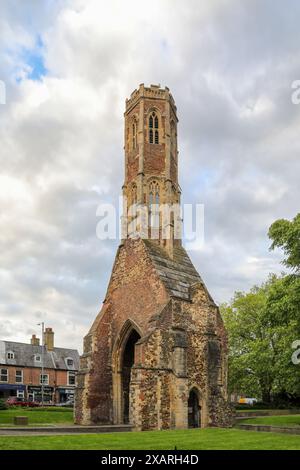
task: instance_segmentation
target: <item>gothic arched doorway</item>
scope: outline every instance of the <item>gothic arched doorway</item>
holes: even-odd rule
[[[199,403],[199,397],[197,391],[193,388],[190,392],[188,400],[188,427],[191,428],[197,428],[201,427],[201,407]]]
[[[132,329],[131,333],[130,333],[124,346],[121,362],[121,378],[122,400],[122,413],[123,423],[125,424],[129,423],[130,393],[130,387],[131,369],[134,364],[134,358],[135,346],[136,342],[140,339],[139,333],[134,329]]]

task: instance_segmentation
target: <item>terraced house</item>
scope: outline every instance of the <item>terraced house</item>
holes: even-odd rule
[[[42,401],[42,387],[43,389],[45,403],[63,403],[69,400],[73,399],[76,380],[76,373],[79,367],[79,355],[77,350],[57,347],[54,346],[54,333],[52,328],[46,328],[44,335],[44,345],[40,345],[40,339],[33,335],[29,344],[10,341],[0,341],[0,398],[6,398],[14,396],[30,401]]]

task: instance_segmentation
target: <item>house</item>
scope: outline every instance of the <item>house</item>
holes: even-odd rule
[[[5,399],[12,396],[16,396],[29,401],[42,401],[42,394],[45,403],[63,403],[72,398],[73,400],[76,380],[76,376],[79,366],[79,355],[78,351],[74,349],[54,347],[54,333],[52,328],[46,328],[44,335],[44,345],[40,345],[40,340],[33,334],[29,344],[10,341],[0,341],[0,397]]]

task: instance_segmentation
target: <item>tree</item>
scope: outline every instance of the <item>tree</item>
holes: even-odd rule
[[[292,320],[296,320],[296,328],[299,335],[300,333],[300,213],[291,221],[283,219],[278,220],[272,224],[269,230],[269,238],[273,241],[270,249],[281,248],[285,255],[283,262],[284,265],[292,269],[292,273],[285,276],[276,284],[276,288],[271,290],[269,298],[268,307],[269,313],[275,322],[277,320],[278,324],[283,324]]]
[[[300,274],[300,212],[291,222],[285,219],[281,219],[274,222],[271,226],[269,230],[269,237],[272,241],[271,249],[279,248],[283,249],[285,255],[285,259],[283,260],[283,264],[288,267],[293,269],[297,274]]]
[[[284,254],[283,264],[293,271],[289,274],[284,274],[280,276],[270,275],[268,281],[259,287],[255,286],[247,293],[236,292],[230,303],[220,307],[229,335],[229,391],[259,396],[264,402],[270,402],[272,396],[282,394],[300,396],[300,376],[298,366],[294,365],[291,360],[293,342],[300,339],[300,213],[291,221],[281,219],[273,223],[269,230],[269,238],[273,241],[270,249],[281,248]]]
[[[291,345],[294,340],[295,321],[285,321],[282,325],[277,321],[273,321],[268,311],[270,293],[276,291],[277,286],[281,286],[282,279],[272,275],[261,287],[255,286],[248,293],[236,292],[231,302],[220,307],[229,335],[229,391],[237,393],[255,396],[269,403],[274,395],[284,392],[295,393],[300,392],[299,379],[295,372],[294,366],[291,361],[292,350]]]

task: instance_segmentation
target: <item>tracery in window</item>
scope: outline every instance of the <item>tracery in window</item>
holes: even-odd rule
[[[159,120],[157,115],[155,111],[154,111],[150,114],[149,119],[148,125],[149,129],[149,143],[154,144],[152,143],[159,144]]]

